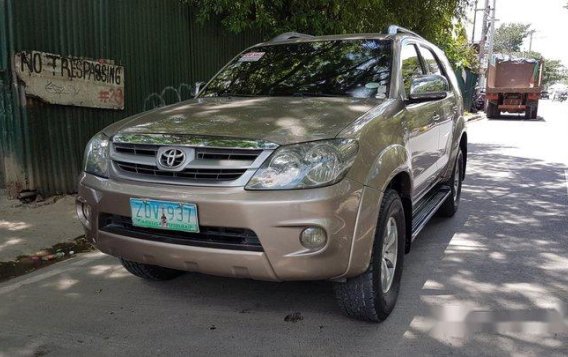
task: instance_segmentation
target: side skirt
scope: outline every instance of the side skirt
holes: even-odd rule
[[[414,241],[418,235],[437,211],[440,207],[451,194],[450,186],[442,185],[434,188],[423,198],[419,201],[413,210],[412,221],[412,241]]]

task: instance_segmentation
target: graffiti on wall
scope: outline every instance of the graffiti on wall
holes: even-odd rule
[[[144,110],[150,110],[155,108],[164,106],[180,102],[189,99],[193,98],[193,87],[186,83],[180,83],[177,87],[171,86],[167,86],[160,91],[152,93],[146,97],[144,104]]]
[[[114,61],[102,59],[97,60],[65,56],[37,51],[15,53],[15,68],[17,76],[25,85],[25,91],[27,95],[37,97],[49,103],[55,104],[112,109],[124,109],[124,66],[115,65]]]

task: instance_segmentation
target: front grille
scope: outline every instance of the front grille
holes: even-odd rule
[[[99,217],[99,229],[105,232],[146,240],[181,245],[223,249],[251,251],[263,252],[263,249],[257,236],[252,230],[239,228],[209,227],[200,226],[200,233],[181,232],[147,228],[133,226],[131,218],[123,216],[107,214],[101,214]]]
[[[111,157],[113,164],[113,172],[118,176],[126,179],[177,184],[243,186],[247,182],[270,152],[256,149],[222,148],[196,147],[192,149],[186,146],[178,147],[184,151],[194,150],[195,156],[181,171],[174,171],[162,170],[157,163],[157,156],[161,145],[149,144],[112,143]]]
[[[114,147],[115,151],[122,154],[126,154],[142,156],[149,156],[156,157],[158,147],[151,145],[145,145],[123,144],[116,144],[115,142]]]
[[[159,170],[156,166],[140,164],[115,161],[115,163],[121,170],[132,173],[153,177],[173,177],[198,180],[203,181],[209,180],[218,181],[229,181],[236,180],[246,172],[246,169],[193,169],[189,168],[179,172],[163,171]]]
[[[224,149],[196,149],[196,159],[219,160],[247,160],[254,161],[258,156],[261,152],[261,150],[246,150]]]

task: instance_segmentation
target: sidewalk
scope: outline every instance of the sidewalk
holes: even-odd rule
[[[4,191],[0,189],[0,264],[9,262],[13,265],[23,256],[39,259],[56,251],[58,246],[69,247],[70,250],[77,242],[76,238],[83,236],[83,229],[76,217],[74,195],[52,197],[41,202],[24,204],[17,200],[8,200]]]
[[[466,112],[465,115],[466,122],[467,122],[475,120],[485,119],[486,117],[485,113],[482,111],[477,111],[479,112],[475,113]]]

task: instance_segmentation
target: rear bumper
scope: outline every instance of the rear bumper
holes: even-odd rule
[[[512,113],[521,113],[526,111],[527,107],[526,105],[499,105],[498,107],[500,111]]]
[[[331,279],[356,275],[366,269],[370,256],[369,244],[372,240],[376,208],[381,194],[347,178],[330,187],[306,190],[284,191],[247,191],[240,187],[192,187],[123,182],[103,179],[83,173],[80,178],[78,202],[89,204],[93,208],[89,222],[82,219],[89,239],[102,251],[108,254],[134,261],[183,270],[223,276],[277,281],[288,280],[310,280]],[[200,226],[250,229],[257,235],[263,251],[246,251],[173,244],[121,235],[99,229],[99,216],[105,214],[131,217],[129,202],[131,197],[188,202],[197,204]],[[319,251],[309,251],[300,244],[299,237],[302,230],[309,226],[318,226],[324,228],[328,237],[327,245]],[[359,256],[353,258],[353,252]],[[78,208],[80,219],[82,214]]]

